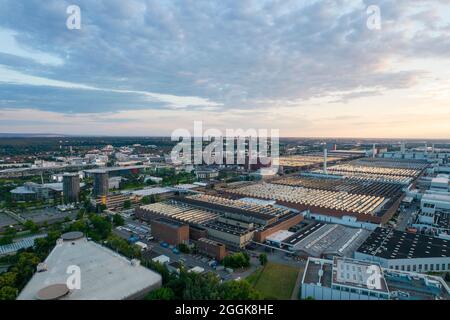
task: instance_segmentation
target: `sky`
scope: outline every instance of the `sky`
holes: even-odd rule
[[[170,135],[175,129],[184,128],[192,132],[194,121],[203,121],[203,128],[230,129],[279,129],[281,136],[300,137],[431,138],[450,139],[450,1],[446,0],[232,0],[45,0],[0,0],[0,133],[56,133],[78,135]],[[81,16],[81,29],[69,29],[66,25],[69,5],[79,5]],[[380,29],[369,28],[366,22],[374,16],[366,9],[373,4],[379,8]]]

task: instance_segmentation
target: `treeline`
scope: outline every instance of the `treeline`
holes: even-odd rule
[[[32,277],[38,264],[46,258],[55,245],[62,232],[57,231],[50,231],[47,237],[35,239],[35,245],[33,249],[21,250],[14,255],[6,256],[0,259],[0,263],[10,265],[7,272],[0,274],[0,300],[14,300]]]
[[[200,274],[192,272],[188,272],[182,267],[179,274],[168,270],[166,266],[156,262],[148,261],[144,261],[142,264],[161,274],[163,283],[162,287],[149,293],[145,298],[149,300],[260,300],[264,298],[261,293],[253,288],[246,280],[233,280],[226,282],[222,282],[218,276],[211,272]]]

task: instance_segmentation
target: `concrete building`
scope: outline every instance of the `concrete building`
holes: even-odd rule
[[[287,249],[301,256],[328,258],[334,256],[349,257],[353,257],[354,253],[369,236],[370,231],[360,228],[354,228],[348,227],[338,224],[331,224],[319,222],[314,222],[309,224],[282,242],[282,247]]]
[[[226,249],[225,245],[219,242],[215,241],[205,238],[200,238],[197,242],[197,249],[198,249],[200,253],[204,254],[218,261],[222,261],[223,259],[226,255]]]
[[[32,182],[27,182],[22,186],[14,189],[10,191],[12,198],[17,201],[47,200],[60,197],[63,191],[63,183],[52,183],[40,184]]]
[[[197,179],[200,180],[206,180],[217,179],[219,176],[219,172],[218,170],[210,169],[208,170],[196,170],[195,173]]]
[[[63,175],[63,192],[64,202],[67,203],[74,203],[79,202],[80,192],[80,178],[78,173],[67,173]]]
[[[93,177],[94,182],[93,185],[93,194],[95,197],[108,195],[109,189],[109,179],[108,172],[103,170],[92,170],[91,173]]]
[[[301,298],[304,299],[311,297],[317,300],[450,300],[450,289],[442,278],[413,272],[396,271],[382,268],[379,264],[352,259],[335,257],[333,260],[327,260],[315,258],[309,258],[303,275],[301,289]]]
[[[221,242],[222,242],[228,246],[238,249],[244,247],[248,244],[253,240],[254,230],[252,229],[218,221],[214,221],[206,224],[201,227],[207,230],[208,238]]]
[[[419,234],[405,232],[384,228],[377,228],[355,252],[355,258],[378,263],[384,268],[402,271],[421,272],[435,272],[450,271],[450,240],[442,239]]]
[[[38,270],[18,296],[18,300],[114,300],[137,299],[144,297],[147,293],[161,286],[162,279],[160,275],[148,269],[141,266],[137,260],[129,260],[113,251],[94,242],[88,240],[80,233],[70,233],[64,235],[43,263],[38,266]],[[66,273],[69,267],[77,266],[81,270],[80,285],[79,289],[67,287],[67,281],[70,274]]]
[[[181,223],[177,221],[165,218],[159,218],[151,221],[151,227],[152,235],[157,239],[168,243],[172,245],[177,245],[183,243],[187,244],[189,241],[189,225]]]

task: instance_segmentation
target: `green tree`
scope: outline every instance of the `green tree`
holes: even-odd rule
[[[9,236],[5,236],[1,238],[0,239],[0,245],[5,245],[13,243],[13,237]]]
[[[189,248],[186,244],[182,243],[181,242],[178,246],[179,251],[183,253],[187,253],[186,254],[190,253],[190,249]]]
[[[132,205],[132,204],[130,200],[126,200],[125,202],[124,200],[123,207],[125,209],[130,209]]]
[[[31,220],[27,220],[23,225],[24,225],[25,229],[29,230],[32,233],[37,233],[39,230],[39,228],[37,224]]]
[[[0,300],[15,300],[17,295],[18,291],[15,287],[7,286],[3,286],[5,287],[0,288]]]
[[[90,223],[92,226],[88,232],[88,235],[97,241],[102,240],[104,240],[110,235],[112,227],[110,221],[106,218],[102,217],[98,215],[92,214],[89,219]]]
[[[5,286],[9,286],[11,287],[15,286],[16,281],[17,279],[17,275],[13,272],[7,272],[0,275],[0,288]]]
[[[113,225],[117,227],[118,226],[123,226],[125,222],[123,217],[122,216],[118,214],[114,214],[113,219]]]
[[[169,288],[163,287],[150,292],[146,297],[146,300],[173,300],[175,297],[173,290]]]
[[[237,281],[229,281],[222,284],[220,290],[221,294],[220,298],[226,300],[259,300],[263,298],[262,294],[251,286],[246,280],[241,280]]]
[[[268,261],[267,254],[263,253],[262,252],[259,256],[259,260],[261,265],[263,266],[267,264]]]

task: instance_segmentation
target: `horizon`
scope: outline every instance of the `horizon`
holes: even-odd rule
[[[172,131],[179,128],[191,128],[194,121],[202,120],[207,128],[258,128],[279,129],[282,137],[393,139],[450,139],[450,3],[434,0],[423,3],[404,0],[392,2],[379,0],[310,1],[186,2],[147,0],[115,1],[78,1],[79,17],[67,1],[50,0],[44,5],[39,1],[18,2],[10,0],[1,0],[0,29],[0,132],[10,133],[25,132],[68,135],[111,136],[170,136]],[[369,11],[370,5],[375,6],[380,12]]]

